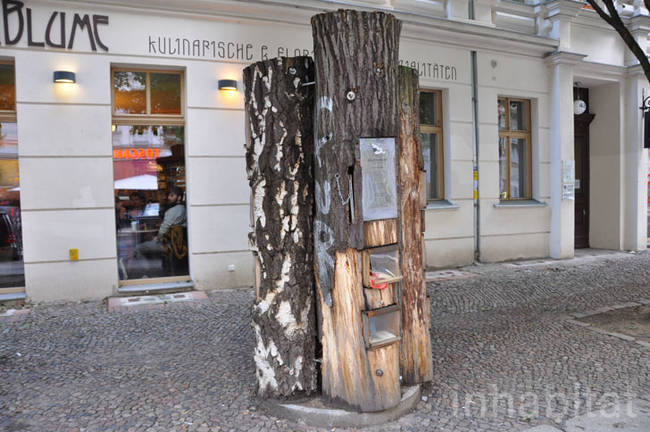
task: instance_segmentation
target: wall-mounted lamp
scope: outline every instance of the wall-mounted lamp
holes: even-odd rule
[[[53,82],[56,83],[76,83],[76,77],[74,72],[66,71],[54,71],[53,76]]]
[[[223,80],[218,80],[218,86],[219,90],[232,90],[236,91],[238,90],[237,86],[237,82],[236,80],[226,79],[221,79]]]

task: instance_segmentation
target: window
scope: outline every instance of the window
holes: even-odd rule
[[[18,140],[17,133],[16,110],[15,73],[13,62],[0,62],[0,289],[10,289],[24,286],[24,274],[20,196],[20,184],[18,154]]]
[[[183,90],[184,81],[182,72],[170,71],[146,71],[114,69],[112,75],[113,115],[115,122],[134,124],[139,123],[152,124],[157,123],[184,125],[183,113],[184,109],[183,101],[184,97]]]
[[[531,143],[530,120],[530,101],[524,99],[498,98],[499,154],[500,199],[505,200],[531,199]]]
[[[420,144],[422,150],[427,179],[426,192],[428,201],[441,200],[444,198],[443,145],[442,139],[443,135],[442,126],[442,92],[439,90],[420,90],[420,97],[419,115],[420,125]]]
[[[112,73],[113,115],[112,132],[118,267],[121,284],[152,282],[152,278],[186,277],[188,273],[187,220],[184,198],[186,191],[185,177],[184,134],[183,73],[178,71],[161,71],[114,69]]]

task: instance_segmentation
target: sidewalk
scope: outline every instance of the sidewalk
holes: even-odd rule
[[[615,403],[624,405],[630,400],[650,400],[650,350],[638,344],[596,332],[567,322],[568,315],[650,297],[650,255],[645,252],[638,254],[606,254],[575,261],[526,262],[470,266],[458,270],[464,277],[441,278],[427,284],[432,306],[434,383],[425,390],[416,410],[399,420],[368,431],[437,431],[487,432],[524,431],[540,425],[573,432],[584,415]],[[13,431],[306,431],[317,430],[278,418],[260,408],[254,395],[255,381],[252,357],[254,339],[250,325],[250,310],[254,294],[250,289],[209,292],[208,299],[196,304],[177,303],[154,309],[109,314],[103,302],[36,305],[26,317],[13,321],[0,318],[0,430]]]
[[[645,432],[650,431],[650,402],[642,400],[633,400],[625,404],[617,405],[601,411],[592,412],[567,421],[564,429],[560,429],[550,426],[539,426],[528,430],[528,432],[611,432],[615,431],[620,432]]]

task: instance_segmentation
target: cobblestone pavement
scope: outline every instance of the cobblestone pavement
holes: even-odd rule
[[[478,276],[429,283],[432,307],[435,378],[415,412],[372,431],[497,431],[520,430],[545,424],[562,427],[572,416],[629,398],[650,399],[650,350],[639,345],[594,332],[564,321],[566,314],[650,297],[650,253],[609,255],[586,261],[548,263],[536,265],[485,265],[464,268]],[[252,358],[253,336],[248,322],[253,295],[252,290],[214,291],[205,302],[195,305],[181,304],[139,312],[107,314],[105,304],[98,302],[36,306],[25,320],[0,322],[0,431],[186,431],[313,430],[307,426],[276,419],[256,407]]]

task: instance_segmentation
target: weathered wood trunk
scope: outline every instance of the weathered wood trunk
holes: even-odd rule
[[[247,122],[246,160],[249,183],[252,189],[251,212],[252,231],[249,236],[256,263],[256,298],[252,313],[252,322],[256,339],[254,358],[257,370],[258,394],[267,397],[287,397],[299,393],[308,394],[317,390],[315,359],[316,330],[314,305],[313,236],[313,86],[301,85],[314,80],[313,61],[308,57],[274,59],[256,63],[244,69],[245,103]]]
[[[416,384],[431,381],[433,377],[432,356],[430,333],[430,306],[426,293],[425,269],[424,230],[423,210],[421,201],[424,185],[421,181],[424,168],[419,145],[418,108],[418,74],[416,70],[405,67],[399,67],[400,125],[400,134],[401,142],[400,151],[401,223],[401,238],[400,245],[402,272],[402,303],[401,307],[402,335],[400,366],[404,384]]]
[[[366,247],[384,245],[386,241],[397,242],[396,221],[376,221],[364,224],[361,201],[362,193],[362,180],[359,139],[367,137],[398,137],[397,71],[399,38],[401,25],[392,15],[378,12],[371,13],[346,10],[317,15],[312,18],[316,75],[316,132],[314,169],[316,204],[314,231],[316,269],[322,336],[322,390],[325,398],[364,411],[379,411],[397,405],[400,399],[398,354],[400,342],[366,351],[362,310],[369,304],[382,304],[387,300],[378,297],[366,298],[362,284],[360,250]]]

